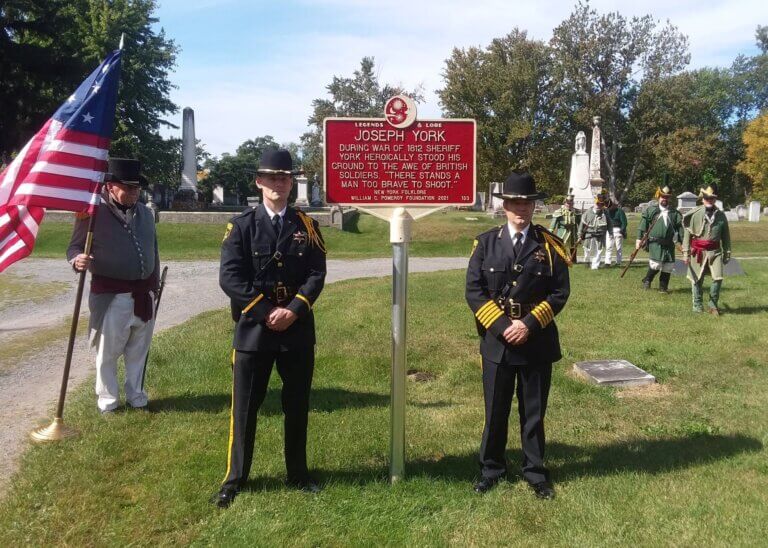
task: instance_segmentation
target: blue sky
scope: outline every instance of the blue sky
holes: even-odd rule
[[[257,1],[231,0],[160,0],[156,15],[167,34],[181,49],[171,81],[178,86],[171,98],[180,106],[195,109],[196,133],[211,154],[233,152],[244,140],[270,134],[279,142],[297,141],[306,129],[313,99],[326,96],[326,87],[334,75],[350,76],[364,55],[375,57],[381,83],[401,84],[408,89],[423,85],[427,103],[419,105],[419,118],[441,117],[435,90],[441,88],[444,63],[454,47],[486,46],[493,38],[503,36],[515,27],[528,30],[531,37],[548,41],[552,29],[570,13],[575,2],[547,0],[433,0],[404,2],[392,1],[321,0]],[[590,4],[600,12],[618,11],[626,16],[650,14],[663,22],[668,19],[690,38],[691,66],[728,66],[738,53],[755,54],[754,33],[758,24],[768,25],[768,0],[695,1],[651,0],[640,2],[593,0]],[[180,111],[176,123],[182,125]]]

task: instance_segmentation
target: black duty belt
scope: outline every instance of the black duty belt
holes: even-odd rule
[[[503,299],[500,298],[497,302],[499,306],[503,309],[505,315],[511,319],[520,319],[532,311],[539,303],[520,303],[511,298]]]
[[[274,297],[274,302],[281,306],[288,303],[295,297],[297,293],[297,289],[295,288],[283,285],[281,282],[275,284],[273,293]]]

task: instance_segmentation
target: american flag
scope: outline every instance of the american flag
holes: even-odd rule
[[[0,175],[0,272],[32,252],[39,227],[45,214],[45,208],[62,209],[82,213],[93,214],[99,204],[101,187],[107,167],[107,154],[113,130],[122,50],[116,50],[97,68],[59,108]]]

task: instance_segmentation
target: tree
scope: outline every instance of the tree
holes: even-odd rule
[[[586,3],[579,2],[569,17],[554,29],[550,45],[552,58],[551,109],[553,120],[553,131],[570,136],[590,127],[593,115],[601,116],[602,142],[602,156],[607,173],[608,188],[612,197],[621,200],[633,185],[641,161],[651,143],[650,138],[643,126],[630,123],[639,94],[643,87],[680,72],[689,63],[688,40],[669,21],[662,27],[649,15],[627,19],[617,12],[600,15]],[[624,180],[624,188],[617,193],[618,180]]]
[[[334,76],[331,83],[326,87],[331,99],[318,98],[312,101],[313,112],[308,121],[311,130],[301,136],[301,141],[303,168],[308,179],[322,180],[322,142],[323,120],[327,117],[365,117],[382,118],[385,104],[390,97],[404,92],[418,102],[423,102],[423,97],[420,88],[407,92],[398,86],[385,85],[382,87],[374,70],[375,63],[373,57],[364,57],[361,61],[360,69],[356,70],[351,78]]]
[[[248,196],[260,194],[254,184],[257,167],[264,149],[278,146],[273,137],[269,135],[248,140],[241,144],[234,155],[226,153],[218,160],[212,160],[206,165],[210,172],[200,186],[206,189],[211,189],[216,185],[221,185],[228,192],[238,195],[242,201]]]
[[[737,170],[748,177],[752,182],[751,195],[752,199],[764,202],[768,201],[768,110],[761,115],[748,123],[743,135],[743,141],[746,151],[744,160],[738,163]]]
[[[525,31],[515,29],[504,37],[495,39],[485,48],[454,49],[450,58],[446,60],[443,75],[445,87],[437,91],[445,115],[449,117],[472,118],[477,121],[478,141],[477,169],[479,181],[485,184],[504,179],[511,169],[524,165],[533,171],[542,189],[561,194],[560,183],[564,178],[562,161],[551,161],[552,139],[547,130],[548,120],[546,109],[549,60],[547,47],[543,42],[528,39]]]
[[[20,148],[94,67],[111,51],[117,48],[121,34],[126,33],[117,108],[116,123],[110,154],[114,156],[132,156],[142,160],[144,170],[150,179],[168,181],[174,187],[180,178],[171,173],[177,171],[171,158],[178,146],[174,139],[166,140],[159,135],[160,126],[176,127],[165,118],[179,110],[168,98],[172,86],[167,75],[174,65],[178,49],[172,40],[167,39],[163,30],[156,32],[152,27],[158,20],[152,16],[156,8],[156,0],[11,0],[0,7],[3,31],[0,35],[0,63],[3,81],[1,96],[3,107],[0,117],[0,154],[7,156]]]

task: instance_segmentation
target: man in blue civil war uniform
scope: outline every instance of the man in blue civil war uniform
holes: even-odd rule
[[[272,368],[275,363],[282,382],[282,406],[285,417],[285,457],[288,485],[312,493],[321,489],[307,471],[306,452],[309,400],[314,366],[315,329],[312,308],[323,287],[326,273],[326,260],[324,243],[316,222],[300,211],[287,205],[296,171],[289,150],[268,149],[263,152],[257,173],[256,184],[263,192],[262,204],[239,215],[228,224],[221,249],[220,286],[230,298],[233,319],[236,323],[233,344],[233,381],[230,432],[227,453],[227,472],[215,502],[221,508],[227,508],[248,479],[252,459],[258,410],[264,400]]]
[[[522,474],[538,498],[549,499],[554,498],[554,490],[544,462],[545,439],[544,422],[553,363],[561,359],[558,332],[553,319],[564,307],[570,292],[569,274],[570,256],[562,241],[541,226],[531,224],[535,201],[545,196],[536,191],[534,178],[528,172],[513,172],[504,183],[502,193],[493,195],[502,199],[508,223],[479,235],[475,241],[466,276],[466,299],[475,316],[478,332],[481,338],[482,373],[485,405],[485,423],[479,457],[482,478],[473,485],[476,492],[485,493],[496,485],[508,472],[505,457],[510,409],[516,385],[521,429],[522,454]]]

